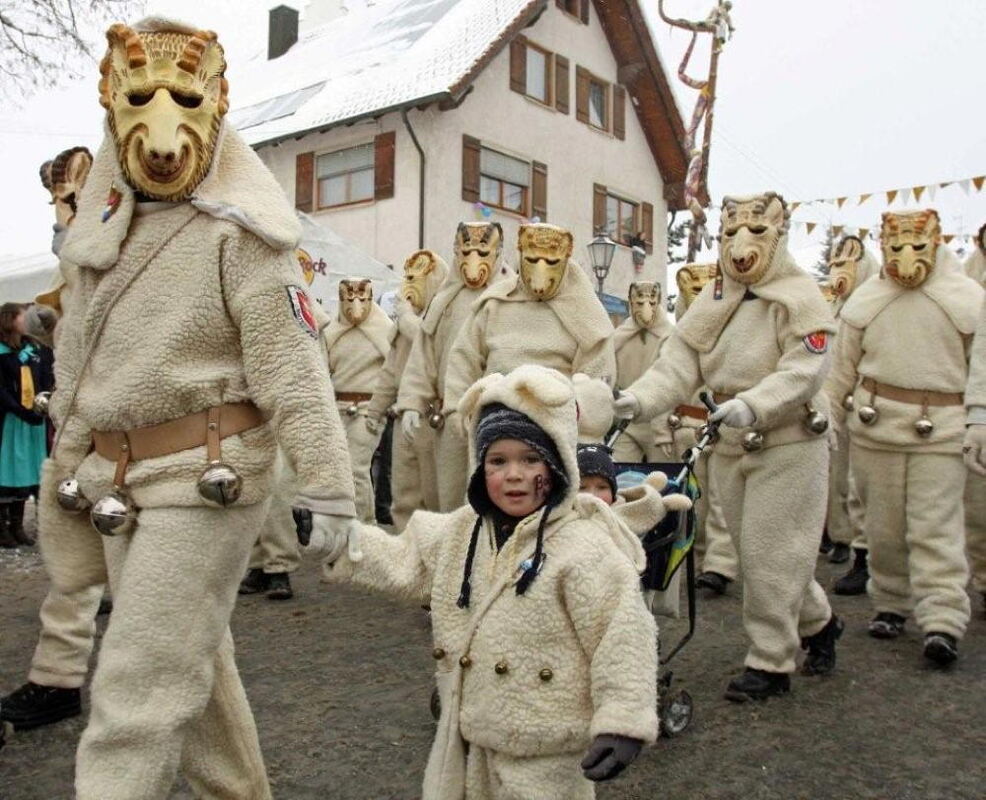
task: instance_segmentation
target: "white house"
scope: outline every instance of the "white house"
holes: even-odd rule
[[[504,226],[507,258],[514,263],[518,224],[536,218],[569,228],[576,238],[575,259],[590,269],[585,245],[602,229],[620,243],[604,291],[623,298],[632,279],[665,279],[666,213],[682,206],[681,189],[687,166],[681,117],[637,0],[387,0],[348,12],[340,0],[312,0],[301,13],[282,5],[270,11],[269,51],[235,72],[236,103],[229,119],[255,148],[297,206],[380,260],[399,268],[409,253],[423,246],[449,257],[457,222],[488,218]],[[644,239],[649,257],[635,269],[629,246],[633,235]]]

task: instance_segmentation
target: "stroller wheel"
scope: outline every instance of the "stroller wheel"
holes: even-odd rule
[[[668,738],[678,735],[688,727],[691,721],[693,712],[693,702],[689,693],[683,689],[674,694],[662,696],[660,704],[660,733],[662,737]]]
[[[438,721],[441,715],[441,701],[437,686],[435,687],[431,695],[430,702],[430,711],[432,716],[435,721]]]

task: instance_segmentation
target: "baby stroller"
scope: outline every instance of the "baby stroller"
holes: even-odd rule
[[[694,551],[696,517],[694,507],[686,512],[670,511],[658,525],[643,536],[642,543],[646,557],[646,566],[641,578],[643,590],[667,591],[680,566],[685,564],[688,630],[669,652],[658,660],[661,667],[667,666],[694,634],[696,618],[696,597]],[[701,488],[694,473],[694,467],[704,450],[718,438],[718,423],[710,423],[703,428],[700,440],[684,453],[681,462],[616,463],[618,488],[627,488],[641,484],[652,472],[661,471],[670,478],[662,494],[680,493],[687,496],[695,503],[701,495]],[[678,735],[689,726],[693,714],[693,700],[685,689],[672,692],[673,671],[663,670],[658,680],[658,699],[661,736],[669,738]],[[622,421],[607,439],[606,444],[611,448],[630,422]],[[709,395],[702,393],[702,402],[712,410],[716,408]]]

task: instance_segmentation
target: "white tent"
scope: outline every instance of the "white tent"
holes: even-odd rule
[[[57,266],[57,259],[50,251],[26,256],[0,256],[0,302],[32,302],[35,296],[49,287],[52,282]]]

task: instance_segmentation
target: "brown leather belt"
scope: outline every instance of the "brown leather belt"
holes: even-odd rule
[[[864,377],[861,383],[862,388],[875,396],[899,402],[927,407],[932,406],[947,406],[964,405],[964,393],[950,393],[922,390],[907,389],[878,382],[871,378]]]
[[[686,417],[702,421],[708,420],[708,412],[706,408],[700,406],[686,405],[680,405],[675,408],[674,413],[680,417]]]
[[[106,432],[92,431],[92,438],[95,451],[104,458],[117,463],[115,484],[121,487],[128,462],[164,456],[205,445],[208,449],[209,462],[219,460],[219,442],[225,438],[262,425],[265,421],[259,409],[251,403],[228,403],[159,424],[123,431]]]
[[[346,392],[336,392],[335,397],[338,402],[353,403],[368,402],[372,397],[372,393]]]

